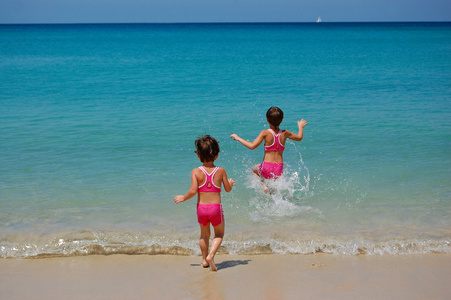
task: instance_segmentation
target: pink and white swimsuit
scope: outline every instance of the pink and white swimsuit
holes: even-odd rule
[[[221,187],[216,186],[213,181],[213,178],[219,168],[220,167],[217,167],[209,174],[202,165],[198,168],[206,175],[206,179],[204,183],[200,186],[198,188],[198,192],[221,192]]]
[[[282,175],[284,163],[275,163],[263,161],[259,166],[258,164],[259,174],[266,179],[276,179]],[[280,134],[284,131],[280,130],[276,135],[272,129],[268,129],[272,134],[274,138],[273,144],[269,146],[265,146],[265,151],[284,151],[286,146],[280,143]]]
[[[201,225],[206,226],[210,223],[215,227],[221,224],[224,220],[222,205],[221,203],[211,204],[201,204],[197,203],[197,211],[198,221]],[[221,187],[216,186],[213,181],[213,178],[219,168],[217,167],[209,174],[202,166],[198,168],[206,175],[206,180],[202,185],[198,187],[198,192],[214,192],[221,193]]]
[[[265,151],[284,151],[285,149],[285,145],[282,145],[280,142],[280,135],[283,131],[284,130],[280,130],[276,135],[275,133],[272,129],[268,129],[272,134],[274,138],[274,140],[273,144],[269,146],[265,146]]]

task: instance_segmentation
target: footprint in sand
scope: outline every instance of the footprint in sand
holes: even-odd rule
[[[312,263],[312,268],[317,269],[326,267],[326,264],[316,263]]]

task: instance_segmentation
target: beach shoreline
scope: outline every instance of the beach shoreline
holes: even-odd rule
[[[201,258],[196,256],[150,255],[133,255],[86,256],[32,259],[0,259],[0,292],[3,299],[61,299],[147,299],[342,299],[446,299],[451,292],[449,281],[451,277],[451,254],[393,255],[371,256],[366,255],[348,256],[323,254],[307,255],[218,255],[215,260],[219,272],[212,272],[200,266]]]

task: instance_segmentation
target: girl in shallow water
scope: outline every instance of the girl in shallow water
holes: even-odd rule
[[[190,199],[198,193],[197,210],[197,214],[201,232],[199,243],[203,258],[202,265],[205,268],[209,267],[213,271],[217,271],[214,261],[214,257],[221,244],[223,239],[225,226],[222,206],[221,201],[221,184],[226,192],[230,192],[235,184],[234,179],[228,179],[224,169],[214,165],[214,161],[218,158],[219,151],[219,144],[213,137],[206,135],[195,140],[196,153],[203,165],[192,170],[191,175],[191,186],[188,192],[184,195],[178,195],[173,198],[176,204]],[[215,236],[213,240],[209,252],[210,227],[210,223],[213,225]]]
[[[284,115],[282,110],[277,107],[270,107],[266,113],[267,121],[269,125],[269,129],[262,130],[253,142],[248,141],[243,139],[236,134],[232,134],[230,137],[235,140],[238,141],[246,147],[252,150],[256,149],[264,140],[264,157],[262,163],[255,166],[252,169],[255,174],[263,179],[276,179],[282,175],[283,169],[283,152],[285,149],[285,143],[288,138],[295,141],[301,141],[303,138],[303,129],[308,123],[303,119],[297,122],[298,128],[298,133],[296,134],[286,130],[281,130],[279,127],[283,120]],[[267,188],[264,184],[265,192],[267,192]]]

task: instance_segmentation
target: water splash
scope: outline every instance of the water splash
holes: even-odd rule
[[[247,187],[255,190],[255,194],[250,199],[250,205],[256,209],[249,213],[251,220],[255,222],[270,222],[273,220],[279,220],[283,217],[291,218],[306,213],[312,213],[319,217],[322,217],[322,212],[306,204],[306,198],[311,196],[310,187],[310,173],[303,160],[300,151],[294,146],[296,151],[299,155],[299,159],[294,169],[286,163],[284,167],[284,174],[276,180],[270,179],[262,180],[254,175],[249,175],[247,179]],[[265,193],[264,186],[268,187]]]

